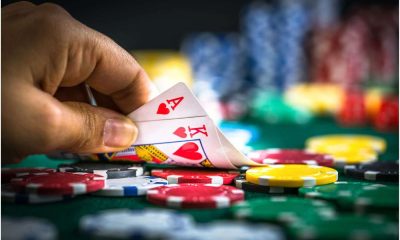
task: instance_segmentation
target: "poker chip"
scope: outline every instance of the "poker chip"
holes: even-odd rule
[[[276,187],[264,186],[248,182],[245,177],[245,175],[240,175],[234,179],[235,185],[236,187],[241,189],[245,191],[273,194],[297,194],[299,189],[295,188]]]
[[[41,167],[36,167],[34,168],[2,168],[1,171],[1,177],[2,183],[6,183],[10,182],[12,178],[23,176],[33,173],[40,173],[44,172],[47,173],[56,172],[56,169],[47,168]]]
[[[13,218],[2,216],[1,221],[1,238],[9,240],[25,240],[29,239],[40,240],[49,240],[58,239],[58,232],[56,228],[53,224],[48,221],[44,219],[35,218],[31,217],[19,218]]]
[[[125,209],[112,209],[110,210],[105,210],[92,215],[83,216],[80,220],[79,225],[82,232],[93,238],[100,239],[162,239],[171,234],[177,232],[183,232],[191,229],[195,226],[191,216],[178,213],[170,210],[160,209],[135,210]]]
[[[60,165],[59,170],[61,172],[83,172],[92,173],[103,176],[108,179],[123,178],[130,177],[134,177],[143,175],[143,169],[140,165],[124,164],[112,163],[90,162],[76,162],[78,163]]]
[[[338,150],[327,151],[324,153],[329,154],[334,158],[336,168],[342,168],[346,165],[369,163],[373,162],[377,160],[377,154],[374,150],[370,149],[341,149],[343,150],[336,149]]]
[[[338,177],[338,172],[334,169],[326,167],[318,166],[308,165],[288,164],[290,165],[271,165],[267,167],[258,167],[249,169],[246,173],[246,180],[252,183],[265,186],[284,187],[311,187],[311,186],[327,184],[337,181]]]
[[[317,186],[310,188],[300,188],[299,193],[300,195],[311,198],[318,198],[328,200],[336,201],[339,206],[346,209],[353,209],[360,214],[378,209],[394,209],[398,207],[399,201],[399,191],[398,186],[388,186],[381,184],[373,184],[365,182],[337,182],[335,183],[321,186]]]
[[[234,216],[239,219],[244,219],[256,221],[269,222],[290,223],[306,219],[316,221],[325,218],[329,218],[335,216],[335,211],[333,206],[327,202],[320,200],[293,197],[277,196],[273,196],[275,197],[251,199],[234,205],[231,209]]]
[[[234,178],[240,174],[236,171],[222,171],[208,170],[198,169],[194,170],[190,169],[155,169],[151,171],[151,175],[156,177],[160,177],[168,180],[168,184],[187,183],[197,183],[220,184],[231,184]]]
[[[247,170],[248,170],[252,167],[248,166],[241,166],[239,170],[240,175],[241,174],[245,174]]]
[[[350,177],[372,181],[380,181],[399,182],[399,166],[398,162],[376,162],[374,163],[358,165],[349,165],[344,167],[344,174]]]
[[[279,227],[268,224],[262,224],[248,223],[233,221],[214,221],[214,222],[197,226],[195,229],[191,229],[188,231],[184,231],[176,232],[172,235],[170,239],[179,240],[213,240],[217,239],[242,240],[246,239],[253,240],[281,240],[286,239],[282,231]]]
[[[234,203],[244,200],[244,192],[241,190],[231,186],[211,184],[183,183],[185,184],[172,184],[148,190],[147,195],[147,200],[153,204],[178,208],[223,208],[228,207]]]
[[[350,135],[342,134],[334,134],[330,135],[325,135],[308,138],[306,142],[307,149],[318,152],[327,152],[342,151],[346,149],[370,149],[377,152],[384,152],[386,148],[386,141],[383,139],[378,137],[366,135],[358,135],[354,134],[354,135],[348,134]]]
[[[29,193],[34,193],[46,195],[75,195],[87,193],[96,191],[100,190],[104,187],[105,181],[104,177],[97,175],[89,173],[84,173],[57,172],[53,173],[35,173],[21,177],[12,179],[11,184],[16,191],[23,191]]]
[[[334,159],[330,155],[324,154],[312,153],[304,150],[296,149],[268,149],[266,150],[261,150],[250,152],[247,156],[252,160],[259,163],[264,164],[296,164],[317,165],[331,167],[334,165]]]
[[[309,240],[320,239],[330,239],[334,240],[339,239],[398,239],[398,224],[390,222],[380,217],[369,217],[346,214],[342,214],[332,218],[327,219],[323,219],[311,223],[306,221],[299,221],[290,225],[288,229],[292,238],[295,239]]]
[[[348,197],[354,194],[357,192],[362,191],[363,187],[373,186],[369,183],[363,182],[352,182],[340,181],[335,183],[318,186],[310,187],[305,187],[299,188],[299,195],[309,198],[317,198],[327,200],[331,200],[335,201],[339,199],[339,198]]]
[[[397,211],[399,204],[399,186],[389,186],[378,184],[373,184],[369,186],[363,186],[361,190],[353,193],[347,197],[339,198],[338,203],[345,208],[352,207],[357,213],[362,214],[370,212],[375,212],[380,213],[384,210],[389,210],[389,212]]]
[[[167,180],[150,176],[139,176],[137,177],[124,178],[116,179],[107,179],[105,182],[105,187],[101,190],[92,194],[100,196],[138,196],[145,195],[149,189],[169,184]]]
[[[26,204],[35,204],[48,203],[57,202],[65,200],[71,199],[75,196],[71,195],[40,195],[32,193],[28,193],[18,192],[14,191],[9,184],[3,184],[1,188],[1,197],[2,201],[9,203]]]

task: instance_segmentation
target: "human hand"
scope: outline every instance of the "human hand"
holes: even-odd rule
[[[44,153],[56,150],[61,150],[79,153],[119,151],[129,147],[136,139],[137,129],[132,121],[124,116],[148,101],[153,88],[146,73],[130,55],[110,39],[78,22],[59,6],[52,4],[35,5],[28,2],[19,2],[2,8],[2,123],[2,152],[3,162],[15,162],[29,154]],[[93,89],[99,107],[90,106],[87,102],[84,86],[85,81]]]

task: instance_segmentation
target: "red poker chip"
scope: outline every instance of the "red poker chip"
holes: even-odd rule
[[[35,173],[28,175],[12,179],[11,182],[12,187],[17,191],[47,195],[74,195],[83,194],[100,190],[104,188],[105,182],[105,178],[99,175],[89,173],[75,172],[55,172],[53,173]]]
[[[184,184],[172,184],[159,187],[148,190],[147,195],[147,200],[153,204],[177,208],[223,208],[228,207],[237,202],[244,200],[244,194],[243,190],[230,186],[223,185],[207,184],[186,183]]]
[[[250,152],[247,156],[252,160],[258,163],[265,164],[299,164],[316,165],[330,167],[334,166],[334,159],[329,155],[325,154],[311,153],[307,151],[298,149],[268,149],[266,150],[261,150]]]
[[[169,184],[186,183],[192,183],[225,184],[231,184],[235,178],[240,174],[238,171],[231,171],[211,170],[195,169],[197,170],[189,169],[154,169],[151,173],[152,177],[153,176],[162,178],[167,179]]]
[[[56,172],[56,169],[47,168],[41,167],[38,167],[34,168],[2,168],[1,171],[1,177],[2,183],[8,183],[10,182],[12,178],[19,177],[27,175],[34,173],[49,173]]]

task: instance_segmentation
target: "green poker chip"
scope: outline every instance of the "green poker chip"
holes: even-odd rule
[[[322,218],[329,218],[334,217],[336,213],[332,205],[326,201],[311,199],[294,197],[276,196],[278,197],[261,198],[253,199],[236,204],[230,209],[235,218],[242,219],[252,220],[254,221],[287,223],[291,223],[306,219],[310,221],[318,221]]]
[[[340,181],[342,182],[337,182],[330,184],[323,185],[311,187],[303,187],[299,188],[299,195],[309,198],[315,198],[328,200],[332,200],[336,201],[340,198],[344,198],[349,197],[355,194],[360,191],[362,191],[363,187],[367,187],[373,185],[369,183],[359,182],[348,182]],[[373,184],[376,185],[378,184]]]
[[[335,182],[335,183],[307,188],[304,187],[299,189],[299,195],[310,198],[316,198],[334,201],[341,207],[345,209],[353,209],[358,213],[374,212],[371,210],[382,209],[394,209],[398,208],[399,202],[399,191],[398,186],[389,186],[381,184],[374,184],[363,182]]]
[[[352,206],[354,210],[358,213],[362,214],[372,212],[379,212],[379,210],[396,210],[398,213],[399,199],[399,190],[398,186],[389,186],[377,184],[373,184],[371,185],[362,187],[362,190],[355,193],[347,197],[341,198],[339,200],[339,204],[343,206]]]
[[[370,240],[377,239],[398,239],[398,228],[396,223],[390,222],[381,217],[371,217],[344,214],[331,218],[322,219],[319,221],[315,221],[311,223],[306,221],[298,221],[288,226],[289,233],[293,239],[309,240],[318,239],[322,239],[326,240],[333,239],[366,239]]]

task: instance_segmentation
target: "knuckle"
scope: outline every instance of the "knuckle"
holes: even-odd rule
[[[72,21],[70,16],[63,8],[58,5],[50,3],[45,3],[36,7],[36,11],[32,15],[33,20],[32,23],[36,26],[42,26],[38,31],[40,31],[40,34],[58,36],[58,39],[61,40],[68,34],[69,27]]]
[[[56,4],[52,3],[45,3],[38,5],[38,10],[42,12],[43,13],[47,13],[47,15],[54,15],[52,14],[58,15],[63,14],[67,14],[66,10],[60,6]]]

